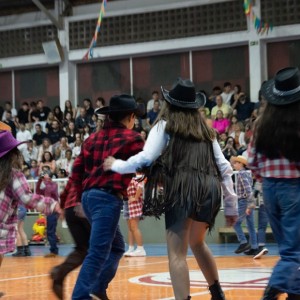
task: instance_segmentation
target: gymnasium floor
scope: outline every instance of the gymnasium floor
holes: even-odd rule
[[[166,247],[163,243],[158,245],[146,245],[147,257],[127,258],[122,259],[116,276],[108,290],[108,296],[113,300],[123,300],[127,299],[134,300],[171,300],[173,295],[168,272],[168,260],[166,254]],[[48,273],[52,266],[60,263],[71,250],[72,245],[60,245],[60,256],[53,258],[43,258],[44,254],[48,253],[48,246],[31,246],[33,257],[15,258],[10,255],[6,255],[0,270],[0,291],[5,292],[5,296],[0,300],[24,300],[49,300],[56,299],[51,290],[51,283]],[[259,300],[270,275],[272,268],[278,259],[276,244],[268,245],[269,254],[256,261],[242,254],[238,255],[233,253],[238,244],[216,245],[211,244],[210,247],[214,253],[219,270],[220,278],[227,300]],[[202,299],[210,300],[210,296],[204,279],[196,264],[194,259],[189,251],[188,262],[190,268],[191,290],[192,300]],[[75,270],[67,278],[65,282],[65,299],[70,300],[73,287],[79,271]],[[286,299],[283,295],[280,300]]]

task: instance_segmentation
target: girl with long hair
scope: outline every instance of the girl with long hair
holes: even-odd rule
[[[300,300],[300,294],[300,214],[300,100],[300,73],[298,68],[291,67],[280,70],[274,78],[264,83],[261,88],[262,94],[266,100],[267,104],[262,114],[257,120],[254,130],[254,135],[248,149],[248,167],[251,168],[256,178],[262,182],[263,197],[266,211],[268,215],[272,231],[279,248],[280,259],[274,268],[262,300],[274,300],[279,299],[279,294],[288,293],[288,300]]]
[[[176,300],[190,299],[190,283],[188,266],[186,260],[188,245],[191,247],[197,262],[207,281],[213,300],[224,300],[225,296],[220,286],[217,268],[213,255],[205,242],[206,233],[212,229],[221,203],[221,184],[223,188],[227,224],[233,225],[237,216],[237,197],[234,191],[231,176],[233,172],[229,162],[224,157],[216,138],[214,130],[207,126],[206,122],[197,110],[205,104],[205,96],[201,93],[196,94],[194,84],[189,80],[183,80],[179,78],[171,91],[162,90],[165,101],[157,120],[150,132],[143,151],[125,161],[109,157],[104,163],[104,169],[122,173],[131,173],[142,166],[149,165],[156,160],[151,168],[157,165],[156,172],[151,172],[147,180],[144,203],[144,214],[158,216],[165,212],[166,233],[171,280]]]
[[[32,194],[26,180],[25,176],[20,170],[20,152],[16,147],[23,143],[16,140],[9,131],[0,131],[0,138],[0,203],[1,207],[0,212],[0,266],[2,262],[4,254],[14,251],[16,246],[16,240],[18,204],[21,203],[30,209],[34,208],[43,213],[50,214],[54,211],[60,213],[62,213],[58,202],[51,198],[41,196],[36,194]],[[4,295],[0,292],[0,296]]]

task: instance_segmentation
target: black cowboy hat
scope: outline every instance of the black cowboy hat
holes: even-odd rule
[[[202,93],[196,93],[194,84],[188,79],[183,79],[179,77],[173,86],[173,88],[169,91],[161,87],[162,92],[164,99],[172,105],[188,109],[197,109],[205,105],[206,99],[205,95]]]
[[[139,117],[144,115],[145,113],[145,107],[143,103],[139,104],[137,104],[134,97],[130,95],[122,94],[120,95],[116,95],[111,98],[108,106],[103,107],[96,110],[95,113],[98,114],[105,114],[126,113],[130,114],[131,113],[135,113],[135,115]]]
[[[262,94],[269,103],[280,106],[283,105],[287,105],[295,102],[300,101],[300,73],[298,68],[294,67],[289,67],[281,70],[277,72],[274,78],[268,81],[263,84],[261,90]]]

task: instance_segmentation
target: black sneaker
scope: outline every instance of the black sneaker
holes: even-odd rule
[[[253,256],[257,255],[258,251],[258,248],[255,249],[251,248],[250,250],[244,251],[244,254],[247,255]]]
[[[263,246],[259,246],[257,253],[257,254],[252,258],[257,259],[261,258],[261,256],[268,254],[268,249]]]
[[[246,251],[250,249],[251,248],[250,244],[246,243],[242,243],[244,244],[240,244],[239,246],[235,251],[236,254],[238,254]]]

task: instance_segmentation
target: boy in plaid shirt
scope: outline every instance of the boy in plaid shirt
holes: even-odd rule
[[[135,177],[133,177],[127,189],[128,201],[124,201],[124,208],[123,210],[124,214],[124,218],[127,219],[128,230],[128,242],[129,246],[128,251],[124,255],[129,257],[146,256],[146,253],[143,246],[143,241],[142,234],[138,226],[143,214],[143,195],[145,179],[143,179],[143,174],[137,172]],[[136,242],[137,246],[136,250],[134,250],[134,241]]]
[[[238,171],[237,178],[237,185],[238,207],[239,216],[237,221],[234,226],[240,245],[234,252],[238,254],[244,252],[248,255],[256,255],[258,250],[256,231],[255,232],[254,212],[255,204],[253,200],[252,185],[253,185],[252,174],[245,169],[247,162],[246,158],[242,156],[238,156],[236,157],[232,157],[231,159],[234,169]],[[242,229],[241,224],[246,218],[246,222],[249,234],[250,244],[248,242]]]

